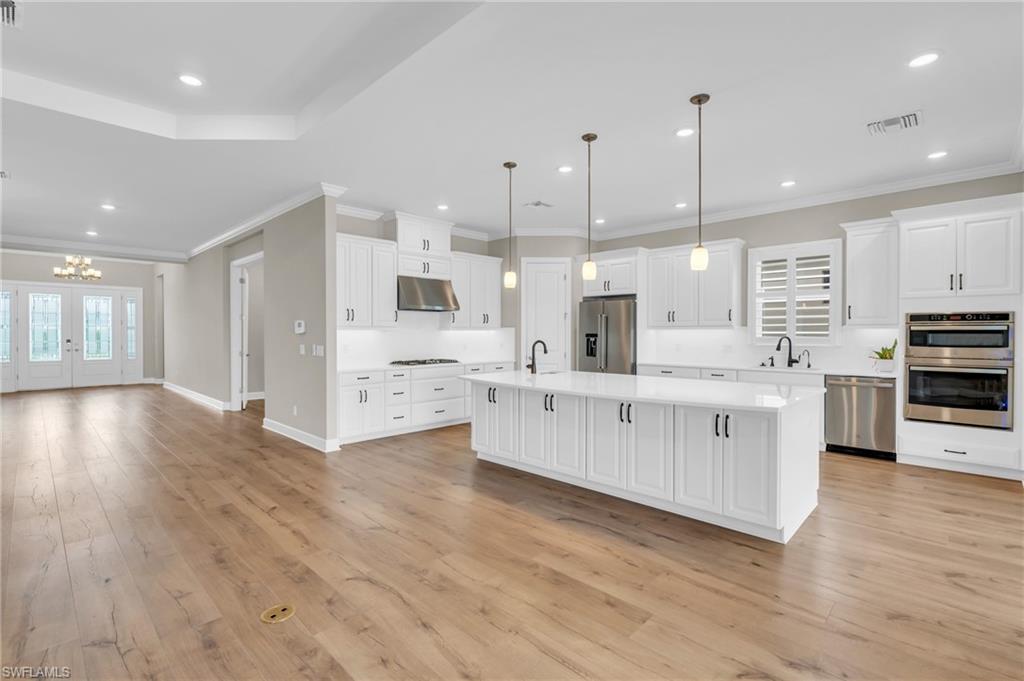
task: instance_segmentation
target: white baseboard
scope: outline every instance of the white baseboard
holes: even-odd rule
[[[912,455],[897,454],[897,464],[912,465],[946,470],[971,474],[1015,480],[1024,480],[1024,471],[1014,469],[955,461],[949,461],[928,457]]]
[[[164,385],[164,379],[162,378],[144,377],[139,383],[145,384]]]
[[[447,427],[460,424],[469,423],[470,419],[464,417],[457,419],[417,426],[408,427],[396,429],[389,429],[372,433],[358,435],[353,437],[338,440],[339,446],[386,438],[394,436],[408,434]]]
[[[275,433],[296,441],[324,453],[336,451],[339,447],[337,438],[327,439],[319,437],[298,429],[264,417],[262,424],[263,428]]]
[[[246,400],[261,400],[265,399],[265,391],[259,391],[257,392],[249,392],[246,396]]]
[[[162,382],[164,388],[190,399],[198,403],[223,411],[228,409],[231,404],[172,383]]]

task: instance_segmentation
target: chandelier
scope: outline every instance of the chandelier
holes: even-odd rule
[[[101,279],[102,273],[100,270],[92,268],[92,259],[79,255],[66,255],[64,266],[55,266],[53,269],[53,275],[58,278],[68,280],[75,280],[92,281]]]

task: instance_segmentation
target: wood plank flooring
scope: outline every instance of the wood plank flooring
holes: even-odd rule
[[[327,456],[260,429],[261,404],[244,414],[218,413],[153,385],[19,394],[2,397],[2,664],[68,667],[78,679],[770,679],[1021,679],[1024,662],[1024,497],[1020,483],[823,454],[820,506],[786,547],[474,460],[465,425],[364,443]],[[260,624],[259,612],[280,601],[294,605],[296,616],[277,625]]]

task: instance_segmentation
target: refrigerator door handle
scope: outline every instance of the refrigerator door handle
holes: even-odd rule
[[[598,332],[599,336],[598,361],[599,365],[598,368],[602,370],[607,369],[608,337],[608,314],[601,313],[599,316],[599,328]]]

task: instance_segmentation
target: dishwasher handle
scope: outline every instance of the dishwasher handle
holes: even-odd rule
[[[826,378],[826,385],[862,387],[889,389],[895,389],[895,379],[889,378],[849,377],[832,377],[830,376]]]

